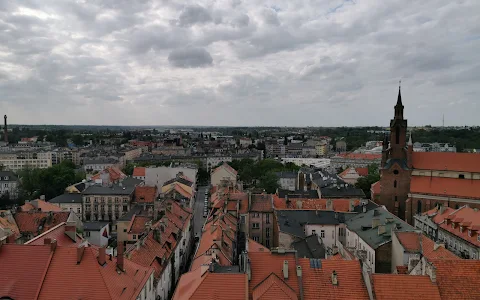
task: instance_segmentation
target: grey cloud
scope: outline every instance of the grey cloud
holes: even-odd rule
[[[172,66],[182,68],[191,68],[204,67],[212,65],[213,60],[209,52],[203,48],[191,47],[179,49],[174,50],[169,54],[168,59],[169,62]]]
[[[279,26],[280,24],[280,22],[278,18],[277,13],[275,10],[269,8],[265,8],[262,12],[263,14],[264,20],[267,24],[275,26]]]
[[[236,27],[245,27],[249,25],[250,20],[249,16],[245,14],[242,14],[234,18],[233,22],[232,20],[232,25]]]
[[[178,23],[181,26],[190,26],[199,23],[204,23],[212,21],[212,17],[209,11],[203,7],[198,5],[191,5],[193,6],[188,6],[184,8],[184,9],[179,16]]]

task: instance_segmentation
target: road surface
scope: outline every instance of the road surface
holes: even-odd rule
[[[205,219],[203,216],[204,209],[205,193],[205,192],[207,188],[206,186],[200,186],[196,195],[194,206],[194,232],[195,236],[201,237],[201,232]]]

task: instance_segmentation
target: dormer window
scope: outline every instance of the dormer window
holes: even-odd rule
[[[452,222],[452,228],[455,228],[455,223]]]
[[[4,179],[5,180],[9,180],[9,176],[5,176]]]
[[[472,230],[468,230],[468,236],[471,237],[472,237]]]
[[[463,232],[463,226],[460,226],[460,232]]]

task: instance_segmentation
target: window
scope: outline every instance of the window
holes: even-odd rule
[[[86,237],[90,237],[91,234],[90,231],[85,231],[85,235]]]
[[[266,238],[270,238],[270,228],[266,228]]]
[[[259,224],[260,223],[253,223],[252,226],[253,229],[258,229],[260,227]]]
[[[266,214],[266,224],[270,224],[270,214]]]
[[[396,176],[397,174],[398,176],[399,172],[398,170],[394,170],[393,172]]]
[[[312,235],[316,234],[316,230],[312,230]]]
[[[133,239],[135,240],[136,239],[136,235],[133,235]]]
[[[81,213],[81,208],[77,208],[77,213]]]
[[[245,224],[246,218],[246,217],[242,215],[240,219],[241,223],[241,224]]]
[[[270,248],[270,240],[267,239],[265,242],[265,246],[268,248]]]
[[[463,174],[459,174],[458,177],[460,179],[465,179],[465,175]]]
[[[393,183],[395,189],[396,187],[397,189],[397,182],[398,181],[394,180],[394,185]]]
[[[321,236],[321,238],[325,238],[325,230],[321,230],[320,238]]]
[[[258,236],[254,236],[252,237],[255,242],[259,242],[259,237]]]
[[[123,232],[126,233],[127,231],[127,229],[124,229]]]

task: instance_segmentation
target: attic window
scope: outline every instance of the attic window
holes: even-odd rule
[[[398,176],[399,172],[398,170],[394,170],[393,172],[396,176],[397,174]]]
[[[458,177],[460,179],[465,179],[465,175],[463,174],[459,174]]]

